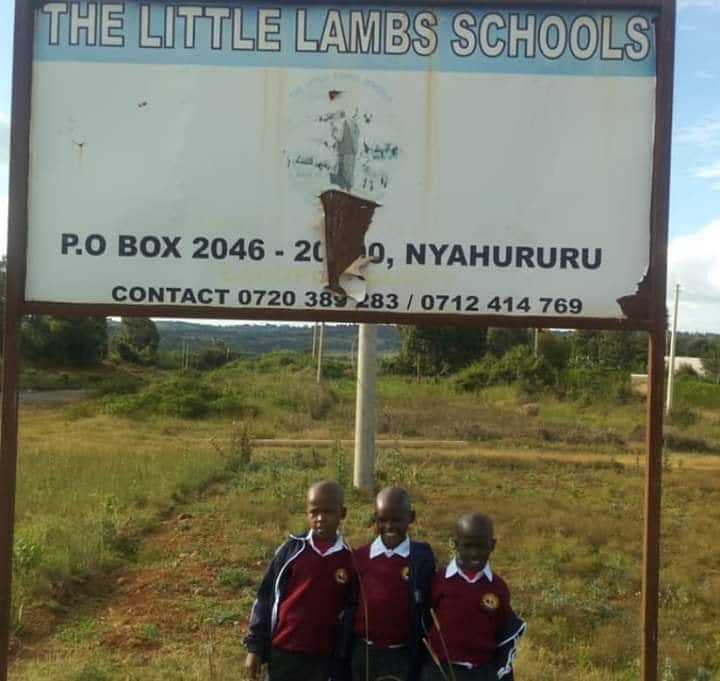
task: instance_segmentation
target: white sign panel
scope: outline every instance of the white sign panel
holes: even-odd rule
[[[386,313],[491,315],[496,314],[622,318],[648,267],[655,83],[655,36],[652,12],[461,7],[334,7],[288,5],[48,2],[36,11],[33,75],[26,301],[310,310],[355,308]]]

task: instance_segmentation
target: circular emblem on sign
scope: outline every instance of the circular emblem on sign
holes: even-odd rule
[[[489,592],[482,595],[481,601],[484,607],[490,610],[495,610],[499,607],[500,603],[499,598],[495,593]]]
[[[390,190],[393,174],[397,174],[401,156],[401,126],[394,117],[391,97],[379,84],[364,76],[360,79],[355,73],[336,73],[326,76],[315,77],[291,91],[288,101],[288,126],[286,144],[283,152],[292,183],[313,203],[325,190],[336,188],[367,200],[380,202]]]
[[[335,581],[341,584],[346,584],[348,581],[348,576],[347,571],[343,568],[338,568],[335,572]]]
[[[409,566],[404,566],[401,571],[401,576],[403,580],[407,581],[409,578]]]

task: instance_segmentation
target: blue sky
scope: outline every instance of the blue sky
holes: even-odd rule
[[[679,0],[676,41],[675,85],[670,208],[670,232],[668,286],[668,307],[672,310],[672,298],[675,284],[681,284],[679,330],[720,333],[720,52],[718,40],[720,33],[720,0]],[[6,228],[12,56],[12,2],[0,2],[0,252],[4,252]]]

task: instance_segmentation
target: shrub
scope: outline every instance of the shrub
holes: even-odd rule
[[[522,346],[515,346],[498,359],[490,355],[486,355],[483,359],[470,365],[455,376],[455,386],[460,390],[469,392],[477,391],[492,385],[507,383],[519,383],[523,391],[527,393],[534,393],[546,386],[552,386],[556,381],[556,372],[543,357],[534,357],[529,348]]]
[[[325,418],[332,408],[338,401],[338,396],[332,389],[323,384],[315,384],[308,388],[306,395],[306,403],[309,416],[314,420],[319,420]]]
[[[312,358],[308,354],[282,350],[284,351],[275,351],[255,357],[248,361],[249,365],[261,372],[266,373],[275,371],[280,368],[299,370],[312,366]],[[227,366],[236,366],[235,362]]]
[[[720,385],[704,381],[682,379],[675,382],[675,398],[678,403],[701,409],[720,409]]]
[[[633,393],[631,384],[630,373],[623,371],[589,368],[570,368],[560,373],[556,391],[560,399],[574,400],[586,404],[593,404],[601,401],[625,404],[639,398]]]
[[[667,419],[669,424],[684,430],[695,424],[699,421],[700,416],[688,406],[679,406],[672,409]]]
[[[94,386],[92,390],[92,394],[98,397],[108,395],[124,395],[138,392],[145,384],[142,378],[133,374],[122,371],[117,371],[109,376],[105,377],[98,381],[94,381]]]
[[[346,359],[334,357],[323,358],[322,372],[322,376],[329,379],[353,378],[353,369],[351,363]]]
[[[244,408],[242,398],[238,394],[231,392],[222,392],[202,382],[196,374],[186,374],[151,385],[137,395],[129,395],[106,399],[105,409],[109,414],[126,416],[149,415],[158,415],[193,419],[205,417],[214,414],[240,414]]]
[[[110,671],[103,667],[94,664],[90,664],[85,666],[76,674],[72,677],[72,681],[110,681],[113,677]]]

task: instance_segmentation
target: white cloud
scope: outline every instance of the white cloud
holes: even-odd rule
[[[679,12],[692,8],[699,8],[720,11],[720,0],[678,0],[677,8]]]
[[[691,176],[695,178],[716,181],[711,184],[711,189],[718,191],[720,191],[720,182],[716,182],[720,179],[720,161],[706,166],[701,166],[691,169],[690,172]]]
[[[690,126],[678,131],[675,137],[675,142],[682,143],[694,144],[706,147],[713,147],[720,146],[720,116],[713,116],[707,118],[702,122],[696,125]]]
[[[675,284],[681,284],[678,325],[681,330],[694,331],[703,331],[720,333],[720,218],[709,223],[695,233],[681,236],[671,240],[668,249],[668,284],[669,292],[673,292]],[[672,300],[668,299],[668,308],[672,310]]]
[[[713,179],[720,178],[720,161],[708,166],[702,166],[692,169],[691,173],[693,177],[704,179]]]

